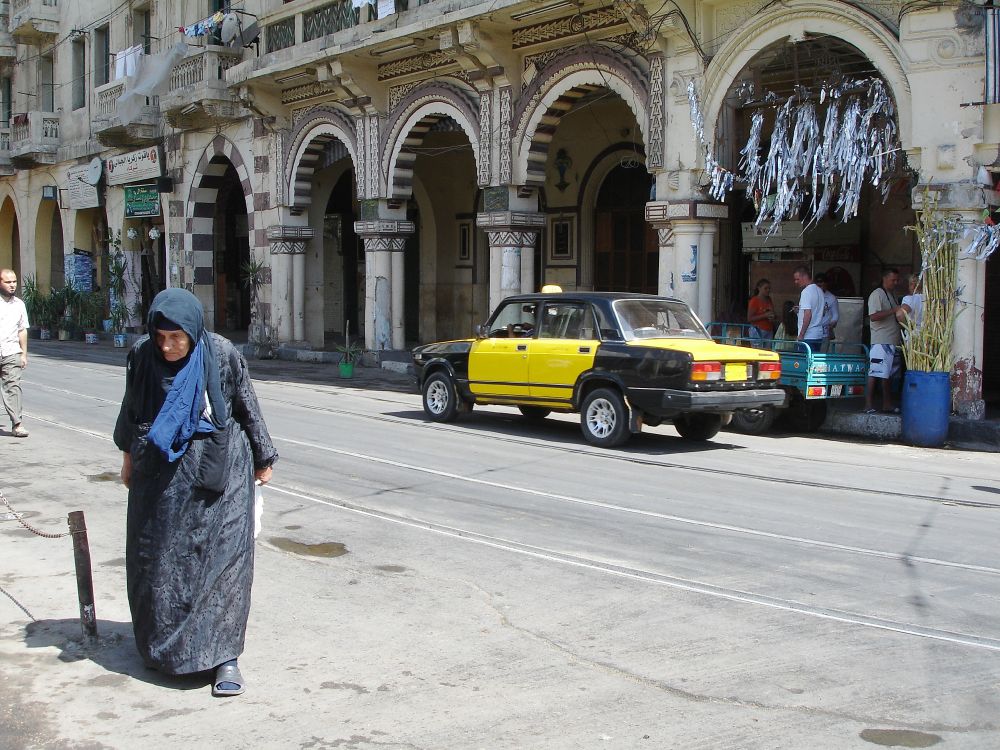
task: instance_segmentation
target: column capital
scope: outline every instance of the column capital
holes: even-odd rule
[[[415,233],[415,225],[413,221],[390,219],[355,220],[354,228],[357,235],[367,240],[382,237],[403,237]]]
[[[272,225],[267,228],[267,238],[270,244],[270,251],[272,255],[294,255],[304,253],[309,240],[313,239],[315,231],[312,227],[293,225]]]
[[[987,205],[983,186],[966,181],[957,183],[947,183],[941,182],[919,184],[912,188],[911,199],[913,210],[920,211],[923,207],[925,192],[930,193],[932,198],[936,198],[938,208],[953,212],[971,212],[978,215]]]
[[[525,211],[507,211],[494,211],[478,213],[476,221],[477,226],[489,232],[494,231],[528,231],[539,232],[545,227],[545,216],[541,213]]]
[[[645,219],[655,226],[659,224],[686,222],[698,222],[729,218],[729,207],[724,204],[705,201],[685,200],[675,201],[652,201],[645,204]]]

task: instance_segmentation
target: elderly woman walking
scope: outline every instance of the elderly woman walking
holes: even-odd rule
[[[129,489],[126,536],[127,589],[137,648],[147,666],[175,675],[214,670],[212,695],[227,696],[244,693],[244,682],[236,660],[243,651],[253,574],[254,482],[267,483],[277,454],[265,426],[244,358],[227,339],[204,330],[204,310],[195,296],[186,290],[174,288],[159,293],[152,302],[147,320],[149,337],[141,339],[128,354],[125,393],[113,438],[123,454],[122,481]]]

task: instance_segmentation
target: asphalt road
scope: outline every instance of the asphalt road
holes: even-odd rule
[[[372,390],[330,379],[317,366],[251,365],[268,423],[282,456],[267,492],[247,648],[241,663],[250,688],[240,699],[212,699],[205,678],[170,680],[144,669],[133,648],[124,590],[123,531],[126,491],[115,479],[120,460],[109,438],[124,383],[118,356],[67,361],[50,348],[37,352],[25,376],[28,440],[0,436],[3,494],[39,529],[61,531],[67,510],[85,510],[92,546],[100,639],[90,643],[79,633],[70,543],[33,536],[10,521],[1,522],[0,748],[132,748],[158,742],[169,747],[388,748],[838,748],[907,747],[994,748],[1000,746],[1000,571],[996,554],[1000,500],[1000,456],[781,435],[754,437],[723,433],[709,444],[687,444],[669,426],[650,430],[617,451],[588,447],[573,416],[530,423],[511,410],[483,409],[452,425],[429,424],[400,377]]]

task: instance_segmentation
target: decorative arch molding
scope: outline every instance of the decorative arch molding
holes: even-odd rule
[[[445,83],[436,82],[415,88],[402,100],[389,119],[386,130],[386,140],[383,146],[384,173],[388,177],[387,197],[395,199],[407,199],[412,196],[413,182],[413,165],[417,155],[414,149],[421,145],[428,131],[439,121],[445,118],[452,118],[462,128],[471,143],[476,164],[480,164],[479,119],[479,103],[474,92]]]
[[[363,172],[358,156],[357,123],[346,112],[330,107],[318,107],[307,112],[297,123],[291,134],[284,162],[289,165],[285,176],[289,206],[293,215],[307,211],[311,203],[311,183],[314,172],[324,166],[321,162],[326,149],[332,141],[339,141],[346,149],[359,175]]]
[[[753,17],[732,32],[727,42],[712,59],[704,74],[703,104],[706,141],[712,143],[718,117],[729,88],[757,53],[774,43],[784,40],[800,41],[811,35],[836,37],[854,46],[869,59],[882,74],[894,97],[901,142],[904,148],[909,147],[912,136],[912,106],[910,85],[906,73],[908,59],[897,38],[878,18],[854,6],[838,2],[818,2],[814,0],[790,0],[774,9]]]
[[[20,234],[21,226],[19,209],[16,196],[8,184],[4,184],[0,189],[0,267],[16,267],[21,265],[20,247],[15,248],[13,242],[13,231],[16,225]],[[8,201],[10,205],[8,210]]]
[[[633,113],[642,134],[644,148],[648,147],[648,125],[649,74],[647,61],[643,58],[625,56],[615,49],[596,44],[567,51],[551,60],[523,94],[513,115],[515,148],[512,179],[513,184],[539,186],[544,184],[544,170],[550,144],[559,121],[580,98],[599,88],[608,88],[619,96]]]
[[[252,248],[254,235],[254,198],[251,180],[243,157],[238,147],[225,136],[217,135],[206,147],[199,161],[190,186],[186,205],[185,246],[192,251],[193,290],[206,307],[206,320],[213,320],[215,295],[214,250],[214,220],[219,189],[230,163],[236,170],[246,202],[248,229]]]

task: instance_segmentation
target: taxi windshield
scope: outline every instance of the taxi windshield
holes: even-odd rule
[[[687,305],[680,302],[657,299],[628,299],[615,301],[613,305],[624,339],[628,341],[656,338],[691,338],[706,339],[710,338],[704,327]]]

